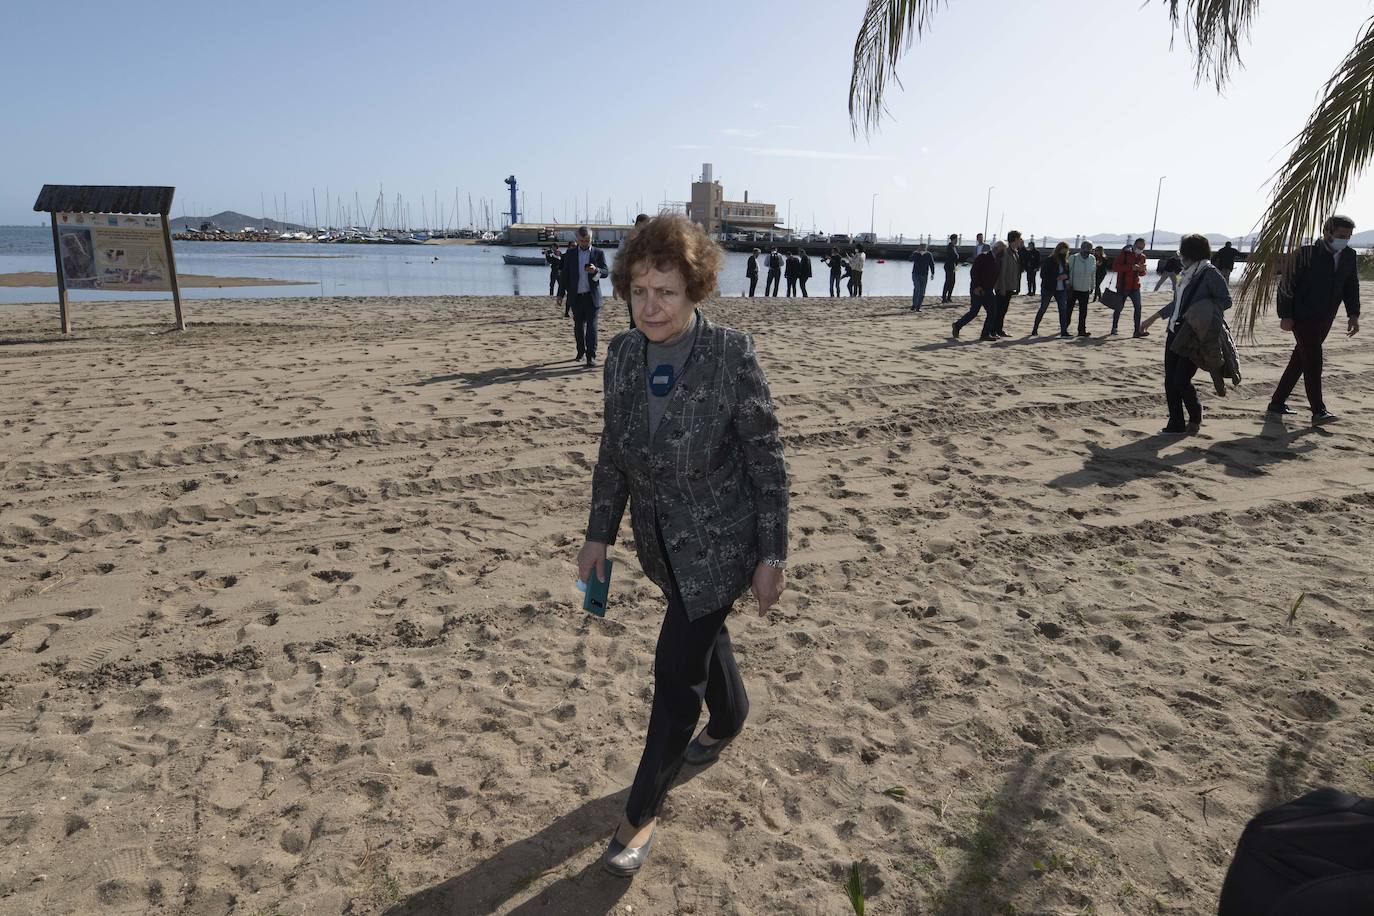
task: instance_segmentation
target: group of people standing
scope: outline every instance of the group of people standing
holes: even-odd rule
[[[780,280],[787,280],[787,297],[795,297],[799,290],[802,297],[808,297],[807,282],[813,275],[812,260],[803,249],[792,249],[784,255],[773,245],[763,259],[763,266],[766,272],[765,295],[775,297],[779,294]],[[847,280],[848,293],[851,297],[863,295],[862,278],[866,257],[861,244],[845,255],[837,248],[832,248],[830,254],[822,259],[822,263],[829,271],[828,297],[840,297],[842,281]],[[748,297],[755,297],[760,268],[761,250],[755,247],[747,261],[745,275],[749,282]]]

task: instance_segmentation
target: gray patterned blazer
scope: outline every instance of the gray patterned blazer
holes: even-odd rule
[[[669,596],[675,578],[691,621],[730,605],[748,588],[761,558],[785,559],[787,551],[788,483],[785,461],[767,384],[749,334],[711,324],[700,312],[698,336],[652,439],[648,430],[648,393],[646,389],[646,337],[638,330],[625,331],[612,340],[604,365],[604,428],[594,474],[587,540],[611,544],[615,539],[628,499],[637,557],[647,576]],[[661,529],[668,556],[661,550],[657,530]]]

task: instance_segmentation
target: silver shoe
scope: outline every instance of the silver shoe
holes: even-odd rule
[[[613,836],[602,860],[603,867],[611,874],[620,877],[632,877],[641,869],[647,860],[656,832],[656,824],[647,840],[640,847],[628,847]]]

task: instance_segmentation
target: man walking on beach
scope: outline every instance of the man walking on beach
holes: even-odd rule
[[[986,251],[973,259],[970,278],[970,308],[964,315],[953,323],[952,337],[958,339],[960,330],[974,319],[980,309],[989,310],[994,308],[994,288],[997,278],[997,260],[991,251]],[[982,336],[982,340],[994,340],[997,338]]]
[[[766,259],[767,272],[765,288],[765,296],[777,296],[782,274],[784,262],[776,246],[770,246],[770,252]]]
[[[1005,330],[1004,324],[1011,300],[1019,290],[1022,271],[1020,253],[1023,244],[1021,233],[1015,229],[1008,232],[1006,242],[998,242],[994,249],[994,254],[1001,248],[1001,253],[997,254],[998,262],[998,276],[995,287],[996,296],[995,309],[990,322],[985,321],[984,336],[990,335],[995,338],[1011,337]]]
[[[1027,290],[1025,295],[1032,296],[1036,293],[1036,279],[1042,263],[1041,254],[1033,242],[1028,243],[1021,255],[1022,268],[1026,276]]]
[[[1229,282],[1239,254],[1238,250],[1233,247],[1229,239],[1214,255],[1212,262]]]
[[[790,251],[786,257],[784,271],[784,277],[786,281],[786,295],[790,298],[796,296],[800,265],[799,260],[795,251]]]
[[[1134,328],[1133,337],[1139,338],[1145,336],[1141,331],[1142,307],[1141,279],[1146,272],[1145,238],[1137,238],[1132,246],[1125,247],[1113,262],[1112,270],[1117,273],[1117,291],[1123,294],[1123,301],[1120,309],[1114,313],[1111,334],[1117,334],[1120,316],[1125,307],[1125,300],[1132,302],[1134,309]]]
[[[1272,416],[1294,413],[1285,402],[1302,376],[1314,423],[1328,423],[1337,417],[1327,409],[1322,395],[1323,343],[1334,322],[1339,306],[1344,303],[1347,317],[1347,336],[1352,337],[1359,332],[1359,285],[1356,253],[1348,244],[1356,224],[1349,217],[1334,215],[1325,220],[1321,241],[1300,248],[1293,257],[1291,267],[1279,281],[1276,303],[1282,330],[1293,333],[1296,343],[1288,365],[1271,397],[1267,412]]]
[[[950,234],[945,250],[943,266],[945,274],[941,298],[941,303],[948,303],[952,301],[952,294],[955,284],[956,274],[960,259],[957,246],[958,234]]]
[[[759,272],[758,263],[758,258],[761,252],[759,248],[754,248],[750,256],[747,261],[746,272],[746,277],[749,281],[749,289],[748,296],[752,298],[755,294]]]
[[[927,251],[925,243],[918,243],[915,247],[912,260],[913,303],[910,311],[919,312],[923,304],[927,282],[934,277],[935,273],[934,259],[932,254]]]
[[[603,250],[591,246],[591,233],[587,225],[577,228],[577,245],[566,252],[563,259],[562,286],[558,296],[559,303],[567,294],[574,324],[574,338],[577,348],[577,361],[585,358],[587,367],[594,367],[597,349],[597,317],[603,301],[598,281],[610,275]]]
[[[798,249],[797,253],[798,261],[798,274],[797,276],[802,298],[808,298],[807,282],[812,276],[812,263],[808,255],[804,249]]]
[[[1095,289],[1098,282],[1097,275],[1098,259],[1094,253],[1092,243],[1085,239],[1080,245],[1078,252],[1069,258],[1069,278],[1070,296],[1068,314],[1060,336],[1067,336],[1066,329],[1075,306],[1078,310],[1078,337],[1090,337],[1086,324],[1086,317],[1090,296]]]
[[[545,254],[546,262],[550,268],[549,287],[549,295],[554,296],[557,289],[562,267],[562,259],[563,253],[556,242]]]
[[[974,249],[973,254],[974,258],[986,251],[990,251],[990,246],[984,243],[984,234],[980,232],[976,234]]]

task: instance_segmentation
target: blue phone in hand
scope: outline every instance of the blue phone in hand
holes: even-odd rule
[[[606,580],[601,580],[597,577],[595,564],[588,578],[584,600],[584,610],[598,617],[604,617],[608,600],[609,582],[613,567],[613,560],[608,558],[604,561],[606,572]]]

